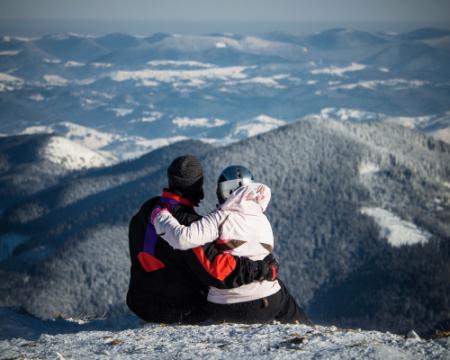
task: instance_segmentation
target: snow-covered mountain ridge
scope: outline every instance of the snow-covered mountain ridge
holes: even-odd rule
[[[216,148],[197,142],[177,143],[154,151],[140,158],[107,168],[87,171],[71,178],[66,178],[44,191],[25,198],[18,204],[6,208],[0,222],[0,241],[12,243],[1,265],[0,305],[22,307],[31,314],[46,319],[58,317],[100,316],[118,308],[125,310],[124,297],[128,283],[127,226],[130,218],[145,200],[159,193],[166,183],[166,168],[173,158],[187,152],[199,156],[204,166],[206,196],[200,212],[205,213],[214,208],[217,176],[226,164],[240,163],[251,168],[256,177],[272,188],[272,197],[268,213],[276,238],[275,254],[280,260],[280,276],[314,321],[324,324],[404,332],[414,328],[420,335],[447,325],[450,291],[446,270],[450,264],[447,239],[450,229],[447,219],[450,212],[449,146],[404,127],[378,123],[357,124],[312,117],[224,147]]]
[[[24,129],[20,134],[38,134],[42,133],[55,134],[94,152],[108,160],[100,165],[93,161],[91,165],[87,164],[84,167],[94,167],[110,165],[117,162],[134,158],[161,147],[169,145],[169,144],[188,139],[183,136],[177,136],[165,138],[146,139],[142,137],[117,134],[106,132],[69,122],[63,122],[48,126],[35,126]],[[59,146],[54,143],[55,151],[52,153],[58,153],[56,148],[60,148],[60,152],[64,153],[64,146],[60,142]],[[76,154],[80,152],[74,150],[70,153]]]

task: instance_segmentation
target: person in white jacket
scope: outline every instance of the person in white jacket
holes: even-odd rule
[[[224,170],[219,178],[217,195],[222,206],[189,226],[182,226],[170,213],[169,209],[162,207],[156,208],[152,214],[152,221],[158,234],[175,249],[184,250],[194,248],[214,241],[218,248],[235,256],[245,256],[252,260],[261,260],[272,252],[274,245],[274,239],[271,225],[264,213],[270,201],[271,195],[270,188],[264,184],[255,182],[249,170],[241,166],[231,166]],[[209,311],[213,320],[220,322],[225,321],[251,323],[261,323],[275,320],[287,323],[310,323],[304,311],[298,306],[281,281],[274,279],[274,281],[257,281],[231,289],[221,289],[210,287],[207,298]]]

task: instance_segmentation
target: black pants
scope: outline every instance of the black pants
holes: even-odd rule
[[[127,304],[130,310],[143,320],[147,322],[170,324],[174,323],[189,324],[201,324],[209,318],[205,310],[206,305],[206,301],[200,302],[174,302],[167,299],[156,300],[149,297],[145,297],[137,292],[129,291],[127,295]]]
[[[309,325],[313,324],[309,319],[302,308],[296,302],[283,283],[279,281],[281,287],[280,291],[268,297],[252,301],[229,304],[219,304],[208,302],[207,306],[208,312],[214,322],[221,323],[225,322],[244,323],[250,324],[255,323],[267,323],[275,320],[284,323],[297,323]]]

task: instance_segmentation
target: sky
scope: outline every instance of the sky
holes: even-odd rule
[[[214,24],[239,23],[276,23],[280,24],[307,23],[351,24],[358,23],[370,25],[375,23],[441,25],[450,27],[450,0],[219,0],[128,0],[124,1],[114,0],[0,0],[0,17],[3,29],[7,27],[25,28],[35,24],[68,27],[83,23],[89,27],[96,21],[98,28],[112,24],[144,24],[145,22],[162,23],[180,24],[209,23],[213,30]]]

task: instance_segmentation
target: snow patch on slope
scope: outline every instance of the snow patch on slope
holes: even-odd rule
[[[361,88],[371,90],[375,90],[381,87],[390,87],[397,91],[403,90],[414,89],[427,85],[430,81],[418,80],[411,80],[407,79],[395,78],[396,79],[380,80],[374,80],[360,81],[355,83],[345,84],[330,87],[329,90],[353,90],[357,88]]]
[[[47,84],[47,85],[52,86],[67,86],[69,82],[68,80],[58,75],[44,75],[43,77]]]
[[[68,61],[64,63],[64,67],[71,68],[81,67],[85,66],[85,64],[80,62],[74,61]]]
[[[19,53],[23,51],[21,50],[7,50],[3,51],[0,51],[0,56],[15,56],[19,54]]]
[[[248,76],[243,72],[250,67],[244,66],[233,66],[231,67],[220,67],[204,69],[186,70],[155,70],[151,69],[132,71],[120,71],[114,72],[111,76],[112,80],[120,82],[123,81],[132,80],[140,82],[143,86],[154,86],[161,82],[166,83],[171,83],[183,81],[188,82],[196,81],[201,82],[215,80],[219,80],[242,79]]]
[[[190,127],[201,127],[210,128],[219,127],[225,125],[227,122],[224,120],[217,118],[212,119],[206,118],[197,118],[181,117],[177,117],[171,121],[171,122],[181,128]]]
[[[374,207],[363,207],[361,210],[362,213],[373,218],[380,227],[381,228],[380,235],[386,239],[392,247],[397,247],[409,245],[423,244],[427,243],[430,236],[430,234],[414,225],[415,224],[403,220],[393,213],[385,209]]]
[[[311,70],[311,74],[316,75],[323,74],[336,76],[343,77],[345,73],[350,72],[360,71],[366,69],[366,65],[355,63],[351,63],[349,66],[343,67],[332,66],[324,68],[322,68]]]
[[[90,67],[91,66],[95,68],[109,68],[113,66],[111,63],[97,62],[92,62],[94,63],[90,63]]]
[[[13,91],[21,88],[24,83],[24,80],[20,78],[4,73],[0,73],[0,92],[9,91]]]
[[[274,118],[267,115],[262,114],[251,120],[250,121],[238,123],[235,128],[232,132],[232,137],[243,138],[247,137],[251,137],[262,133],[270,131],[278,127],[285,125],[286,121]]]
[[[359,167],[359,174],[362,175],[369,175],[377,173],[380,169],[378,165],[371,162],[362,162]]]
[[[51,137],[45,148],[42,150],[41,155],[49,161],[63,166],[69,170],[77,170],[110,165],[116,161],[116,159],[99,153],[78,144],[62,137],[56,136]]]
[[[364,111],[364,110],[348,108],[336,108],[330,107],[321,109],[320,113],[320,117],[324,119],[336,119],[342,121],[357,121],[372,120],[379,119],[382,115],[375,113]]]
[[[40,102],[45,100],[45,99],[42,94],[31,94],[29,98],[34,101]]]
[[[182,67],[188,67],[207,68],[212,68],[216,66],[212,64],[195,61],[191,61],[171,60],[152,60],[154,61],[149,61],[147,64],[151,66],[161,66]]]
[[[133,113],[134,110],[133,109],[125,108],[112,108],[111,111],[113,111],[116,117],[123,117],[128,115],[132,113]]]
[[[230,86],[237,86],[242,85],[251,84],[275,88],[280,89],[286,88],[287,87],[279,84],[279,80],[289,79],[289,74],[278,74],[270,77],[264,76],[258,76],[244,79],[228,81],[224,84]]]
[[[48,133],[54,133],[102,155],[109,159],[115,159],[122,160],[131,159],[156,149],[188,138],[181,136],[177,136],[165,138],[146,139],[142,137],[103,132],[73,123],[67,122],[63,122],[50,126],[36,126],[27,128],[20,133],[25,134]]]

